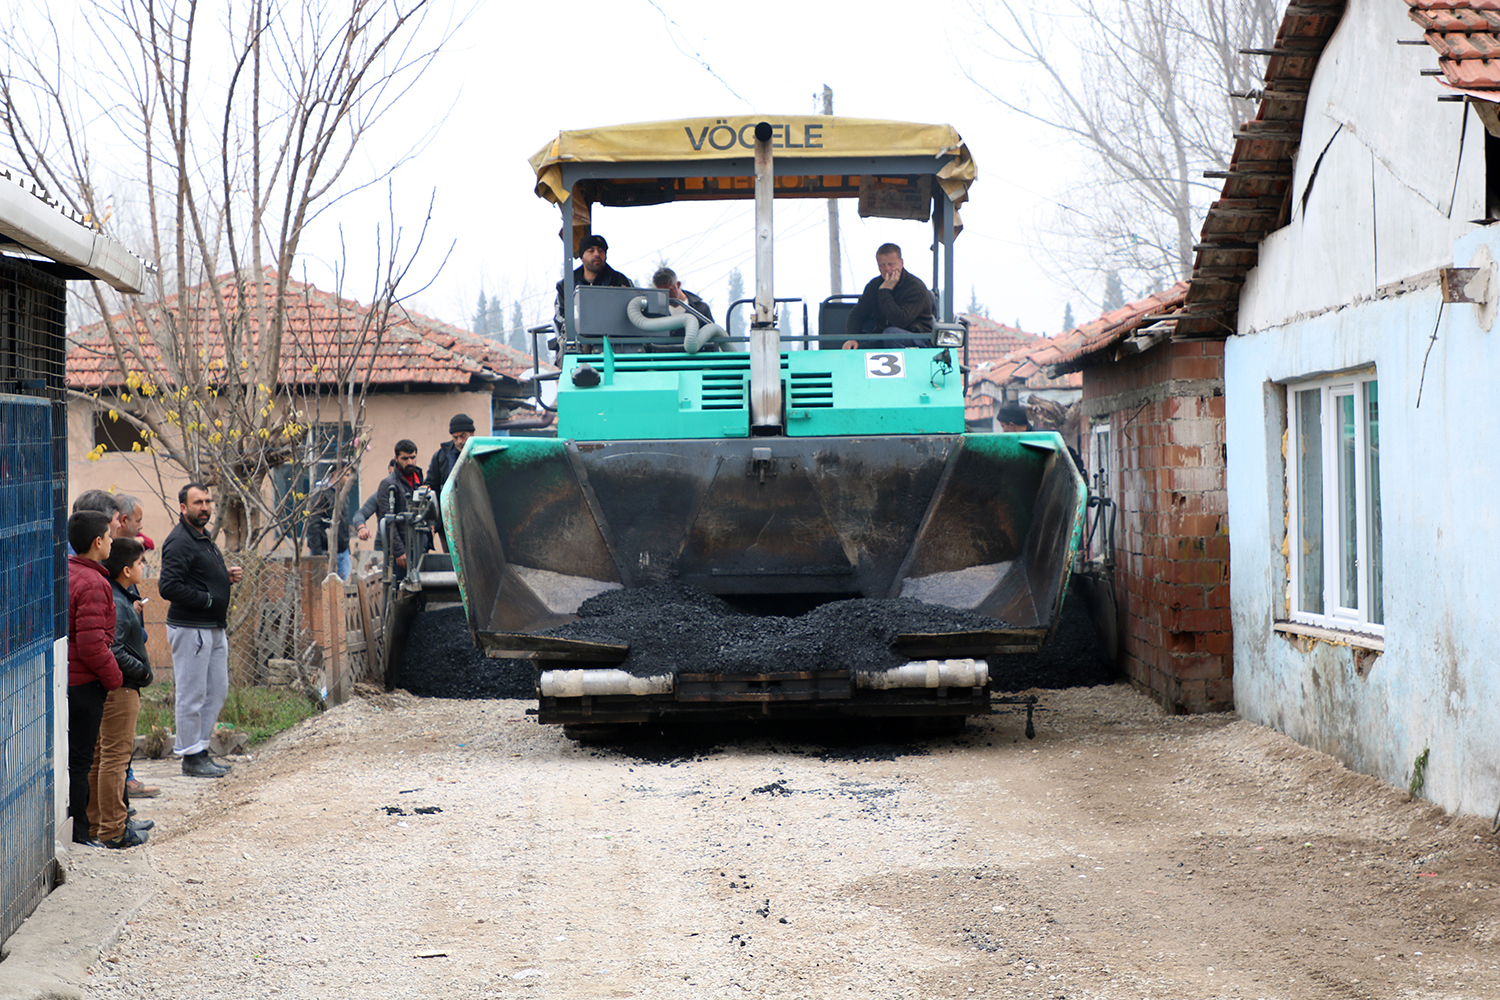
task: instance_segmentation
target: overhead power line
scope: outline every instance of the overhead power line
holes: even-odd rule
[[[741,95],[721,76],[717,73],[703,56],[695,49],[684,48],[684,42],[670,29],[675,28],[679,32],[685,35],[685,29],[665,12],[654,0],[646,0],[649,4],[661,14],[668,27],[667,34],[679,52],[696,61],[712,76],[717,80],[735,97],[748,106],[750,102]]]

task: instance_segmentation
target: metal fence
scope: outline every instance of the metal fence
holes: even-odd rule
[[[54,663],[54,644],[66,635],[66,548],[67,456],[64,390],[65,285],[62,279],[14,257],[0,258],[0,745],[0,942],[11,935],[54,884],[57,786],[54,769],[55,671],[66,666]]]
[[[53,653],[55,629],[54,568],[54,482],[51,402],[47,399],[0,394],[0,552],[0,684],[0,832],[0,940],[8,938],[50,889],[55,834],[53,760]]]
[[[66,588],[67,430],[64,378],[66,289],[62,278],[9,255],[0,259],[0,745],[0,942],[11,935],[51,887],[55,878],[56,800],[54,718],[65,707],[55,704],[54,674],[66,666],[54,662],[54,645],[66,636],[67,592]]]

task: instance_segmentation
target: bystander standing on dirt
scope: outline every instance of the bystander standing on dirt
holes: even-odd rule
[[[89,779],[88,819],[94,838],[113,848],[131,848],[145,843],[153,821],[129,818],[125,784],[132,753],[140,702],[140,689],[149,685],[153,679],[147,651],[145,628],[132,592],[144,575],[144,547],[135,538],[115,538],[103,565],[110,578],[115,611],[115,629],[111,650],[122,676],[122,684],[106,696]]]
[[[337,516],[336,547],[336,572],[340,579],[348,579],[352,571],[352,558],[350,550],[351,526],[349,516],[336,509],[339,492],[352,470],[347,466],[317,486],[307,507],[306,538],[309,555],[327,561],[329,531]]]
[[[119,511],[119,517],[114,534],[117,539],[133,539],[139,542],[145,551],[155,550],[155,542],[143,533],[144,509],[140,501],[132,495],[116,494],[113,499]],[[151,798],[160,795],[160,789],[146,784],[136,779],[132,768],[127,766],[126,791],[128,797]],[[136,583],[126,588],[134,604],[135,611],[139,614],[143,611],[143,602]]]
[[[69,814],[73,823],[72,840],[81,844],[92,840],[88,814],[90,772],[107,693],[121,686],[122,675],[110,648],[115,632],[115,607],[111,585],[102,562],[112,549],[111,528],[114,518],[104,511],[85,510],[72,513],[67,524],[69,544],[76,554],[69,556],[68,657]]]
[[[209,758],[209,742],[228,692],[228,658],[227,627],[231,585],[241,580],[242,568],[228,565],[206,529],[214,509],[209,489],[201,483],[188,483],[179,491],[180,520],[163,542],[160,593],[169,602],[167,622],[174,667],[176,740],[173,752],[182,759],[183,774],[198,777],[222,777],[230,768]]]

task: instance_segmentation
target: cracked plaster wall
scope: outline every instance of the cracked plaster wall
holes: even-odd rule
[[[1308,110],[1293,177],[1293,208],[1290,223],[1262,242],[1259,264],[1248,276],[1241,301],[1240,330],[1259,329],[1375,294],[1376,288],[1452,262],[1452,242],[1473,228],[1471,221],[1484,215],[1484,128],[1464,104],[1437,101],[1445,91],[1432,79],[1418,74],[1434,62],[1429,48],[1396,45],[1397,39],[1419,37],[1419,30],[1407,19],[1405,4],[1388,0],[1353,0],[1321,61],[1309,92]]]

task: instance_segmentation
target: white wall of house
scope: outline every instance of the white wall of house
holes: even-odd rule
[[[1473,304],[1443,304],[1432,268],[1470,264],[1482,244],[1500,260],[1500,227],[1478,227],[1467,221],[1483,216],[1483,128],[1462,105],[1436,102],[1440,87],[1416,71],[1432,62],[1429,50],[1394,44],[1416,34],[1401,4],[1355,0],[1323,58],[1311,91],[1291,224],[1268,239],[1242,296],[1239,333],[1227,343],[1225,369],[1236,706],[1242,715],[1333,755],[1354,769],[1404,786],[1421,751],[1429,750],[1424,796],[1452,811],[1491,816],[1500,802],[1500,683],[1493,646],[1500,631],[1500,409],[1493,400],[1500,370],[1500,324],[1486,332]],[[1288,524],[1287,394],[1300,379],[1373,366],[1379,381],[1379,444],[1384,606],[1383,654],[1357,657],[1355,645],[1298,638],[1272,628],[1290,613],[1289,566],[1303,540]],[[1324,155],[1305,208],[1300,201],[1317,156]]]

